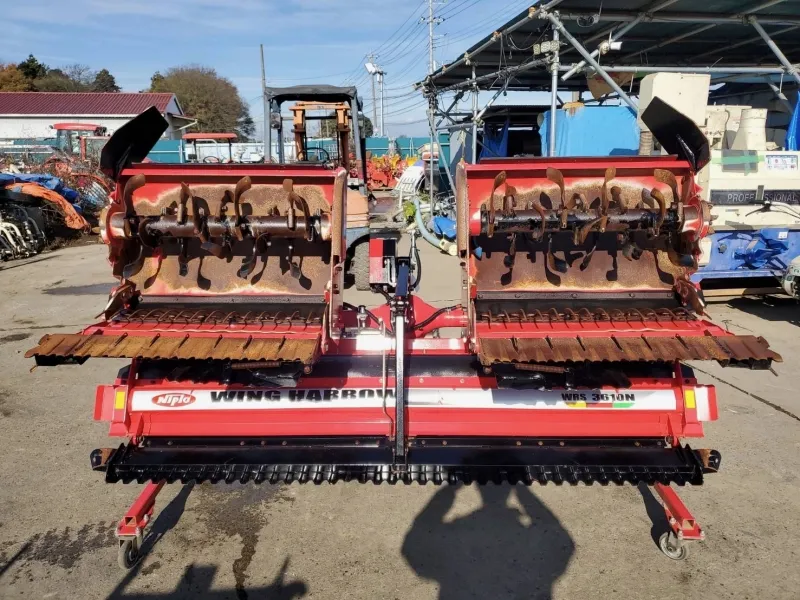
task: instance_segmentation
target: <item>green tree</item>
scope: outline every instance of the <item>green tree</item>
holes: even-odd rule
[[[102,69],[96,73],[92,86],[92,91],[99,92],[120,92],[120,89],[113,75],[106,69]]]
[[[254,127],[247,103],[243,101],[235,85],[228,79],[219,75],[213,68],[196,65],[172,67],[163,74],[157,72],[152,76],[150,92],[174,92],[185,114],[197,120],[197,128],[203,132],[235,132],[243,140],[249,139],[254,132]]]
[[[48,92],[78,92],[91,91],[93,83],[97,74],[86,65],[76,64],[66,66],[62,69],[48,69],[45,75],[34,80],[33,84],[37,91]]]
[[[0,91],[7,92],[19,92],[28,91],[32,88],[31,83],[18,68],[15,64],[0,64]]]
[[[29,54],[28,58],[17,65],[17,69],[22,73],[25,78],[31,81],[46,75],[48,70],[47,66],[40,62],[31,54]]]

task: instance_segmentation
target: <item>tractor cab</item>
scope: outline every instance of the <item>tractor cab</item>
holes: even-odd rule
[[[370,194],[366,186],[367,176],[365,156],[366,142],[358,117],[363,107],[355,87],[339,87],[327,85],[302,85],[284,88],[266,88],[270,119],[267,131],[266,162],[293,163],[305,165],[316,165],[328,169],[344,168],[348,173],[346,246],[347,250],[347,278],[360,290],[369,290],[369,204]],[[309,121],[325,121],[335,120],[335,146],[329,147],[323,145],[321,140],[309,139],[307,126]],[[296,102],[290,109],[292,113],[295,161],[288,161],[285,154],[283,120],[280,108],[284,102]],[[277,139],[277,157],[273,155],[272,140],[274,135]],[[321,111],[325,114],[320,116],[307,113]]]
[[[108,137],[106,127],[88,123],[57,123],[52,126],[56,133],[56,147],[61,150],[71,155],[80,156],[83,161],[95,155],[99,159],[99,153]]]

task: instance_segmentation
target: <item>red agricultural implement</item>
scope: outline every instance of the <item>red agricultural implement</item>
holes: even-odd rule
[[[346,171],[313,166],[133,164],[159,129],[159,121],[146,113],[108,144],[103,162],[117,181],[116,198],[103,220],[113,271],[119,279],[100,322],[79,333],[47,335],[28,353],[41,365],[80,363],[99,356],[131,359],[114,382],[98,387],[94,418],[110,422],[110,435],[126,440],[119,446],[94,450],[90,462],[109,482],[145,483],[144,491],[119,523],[120,562],[129,568],[135,561],[157,495],[165,482],[462,483],[650,484],[663,500],[671,531],[661,539],[661,549],[673,559],[686,556],[685,540],[703,539],[702,529],[669,485],[700,484],[721,465],[719,452],[688,446],[686,439],[703,437],[703,424],[718,418],[715,388],[699,384],[684,360],[714,360],[731,367],[768,368],[778,357],[761,338],[733,335],[703,318],[703,301],[687,277],[695,270],[700,240],[710,229],[708,206],[699,199],[693,173],[707,160],[707,149],[680,115],[655,100],[644,117],[668,122],[669,136],[654,122],[650,127],[675,156],[589,159],[512,159],[461,166],[457,172],[458,243],[463,295],[460,305],[436,310],[414,294],[422,272],[417,255],[398,256],[392,238],[377,238],[370,243],[370,280],[386,303],[374,311],[343,302]],[[455,327],[462,331],[456,339],[433,336],[436,330]]]

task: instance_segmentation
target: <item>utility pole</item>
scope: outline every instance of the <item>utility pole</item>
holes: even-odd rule
[[[377,75],[379,79],[380,95],[380,135],[382,138],[385,134],[385,101],[384,78],[385,72],[379,70]]]
[[[436,97],[432,90],[429,90],[429,108],[428,112],[430,129],[430,164],[429,187],[431,206],[433,206],[434,186],[434,146],[436,138],[435,121],[435,117]],[[434,8],[435,0],[428,0],[428,15],[427,19],[421,19],[424,23],[426,20],[429,28],[429,38],[428,42],[429,52],[429,65],[428,72],[429,76],[435,71],[434,48],[434,27],[442,22],[443,19],[435,17]]]
[[[371,83],[372,101],[372,121],[374,126],[377,126],[378,122],[377,117],[377,102],[376,97],[375,76],[374,72],[370,74]],[[369,63],[373,65],[375,64],[375,56],[371,53],[368,57]]]
[[[266,91],[266,85],[265,68],[263,44],[260,44],[262,94],[264,117],[264,133],[263,137],[265,146],[264,151],[264,162],[270,162],[271,158],[271,134],[269,104]]]

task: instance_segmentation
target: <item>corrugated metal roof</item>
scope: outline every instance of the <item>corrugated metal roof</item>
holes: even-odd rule
[[[164,114],[174,94],[169,93],[98,93],[94,92],[78,93],[46,92],[1,92],[0,97],[0,115],[18,114],[23,115],[137,115],[154,105]]]
[[[746,15],[752,14],[758,19],[792,63],[800,62],[800,45],[797,33],[800,28],[800,1],[719,0],[547,0],[531,1],[533,7],[550,7],[551,12],[558,11],[565,28],[591,52],[613,30],[618,30],[643,15],[630,32],[621,36],[622,50],[601,57],[600,62],[605,66],[634,66],[727,67],[780,67],[778,60],[746,19]],[[548,65],[534,63],[533,49],[534,43],[552,38],[550,22],[542,18],[527,19],[530,10],[525,10],[504,24],[490,31],[488,35],[457,56],[452,63],[443,65],[432,76],[433,85],[439,90],[471,80],[474,67],[480,89],[500,89],[509,78],[508,90],[549,90],[551,85]],[[561,43],[561,65],[568,67],[581,60],[581,56],[568,43]],[[559,89],[585,90],[586,77],[578,76],[559,82]]]

